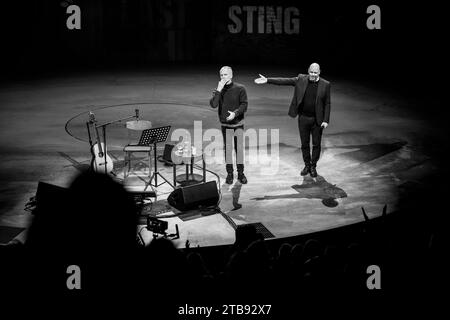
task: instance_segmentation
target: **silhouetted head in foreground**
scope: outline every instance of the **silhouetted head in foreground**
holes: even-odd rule
[[[45,285],[53,292],[66,292],[67,267],[71,265],[78,265],[81,270],[82,287],[89,292],[91,288],[95,291],[121,287],[121,283],[126,283],[130,274],[129,270],[134,262],[133,256],[136,246],[136,209],[133,200],[123,187],[109,176],[91,171],[86,171],[75,177],[63,199],[53,199],[54,203],[43,211],[38,212],[34,218],[26,244],[31,253],[31,263],[37,267],[35,281],[37,286]]]

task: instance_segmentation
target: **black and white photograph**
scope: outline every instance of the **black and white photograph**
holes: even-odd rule
[[[151,319],[286,319],[305,318],[308,311],[349,315],[363,306],[383,313],[391,308],[414,314],[416,310],[438,311],[446,287],[444,232],[447,212],[450,137],[447,100],[446,10],[436,2],[253,0],[57,0],[5,1],[1,7],[0,115],[0,291],[6,299],[0,310],[10,307],[19,317],[25,310],[35,314],[31,304],[56,312],[58,307],[69,306],[57,318],[64,319],[69,310],[84,311],[91,307],[114,317],[120,310]]]

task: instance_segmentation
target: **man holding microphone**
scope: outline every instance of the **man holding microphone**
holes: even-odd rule
[[[227,184],[232,184],[234,179],[233,170],[232,147],[233,141],[236,154],[236,164],[238,175],[238,180],[243,184],[247,184],[247,179],[244,174],[244,115],[247,110],[248,101],[245,87],[232,81],[233,72],[230,66],[223,66],[220,70],[220,80],[210,100],[210,104],[212,108],[218,108],[218,114],[221,125],[224,144],[226,167],[227,174],[226,181]]]

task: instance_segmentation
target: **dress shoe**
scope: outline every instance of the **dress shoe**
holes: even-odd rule
[[[301,172],[301,174],[300,172],[301,176],[304,176],[308,174],[309,172],[310,174],[310,166],[305,166]]]
[[[231,184],[233,183],[233,179],[234,179],[233,173],[228,173],[226,179],[226,184]]]
[[[316,178],[318,174],[317,173],[315,165],[314,167],[313,165],[310,169],[310,176],[315,178],[315,176]]]
[[[247,180],[246,175],[245,177],[244,173],[238,173],[238,178],[239,182],[241,182],[243,184],[247,184],[248,181]]]

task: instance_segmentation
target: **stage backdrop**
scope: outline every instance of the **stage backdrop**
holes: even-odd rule
[[[319,61],[329,72],[370,74],[383,77],[387,64],[395,63],[396,72],[409,76],[415,74],[419,68],[424,68],[427,60],[437,63],[444,61],[445,53],[441,49],[445,11],[430,4],[419,6],[407,2],[391,3],[384,1],[361,1],[225,0],[56,0],[10,1],[2,3],[1,27],[3,46],[1,64],[3,70],[12,74],[18,71],[61,69],[65,67],[147,65],[164,63],[263,64],[285,64],[297,69],[312,61]],[[366,24],[368,17],[367,8],[374,3],[381,8],[381,30],[370,30]]]

